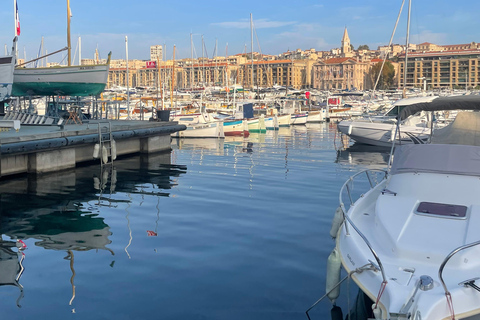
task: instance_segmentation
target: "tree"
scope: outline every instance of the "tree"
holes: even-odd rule
[[[381,74],[378,84],[376,89],[381,89],[379,90],[387,89],[394,85],[395,68],[390,61],[386,61]],[[382,66],[382,62],[378,62],[373,66],[369,72],[370,79],[372,84],[372,89],[376,82]]]
[[[350,43],[351,51],[354,52],[354,46],[351,44]]]
[[[359,51],[362,50],[370,50],[368,45],[364,44],[366,45],[360,45],[357,50]]]

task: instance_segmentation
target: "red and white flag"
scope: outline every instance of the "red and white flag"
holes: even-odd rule
[[[147,236],[157,236],[157,233],[153,231],[147,230]]]
[[[15,32],[16,36],[19,36],[20,34],[20,24],[18,10],[18,5],[16,0],[15,3]]]

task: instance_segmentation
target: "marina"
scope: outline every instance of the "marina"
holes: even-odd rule
[[[332,124],[309,124],[260,133],[253,133],[248,137],[226,137],[222,139],[172,139],[171,152],[134,155],[117,159],[111,169],[98,163],[40,175],[24,175],[0,182],[2,204],[0,217],[2,281],[0,288],[2,314],[12,319],[31,318],[40,315],[52,319],[62,319],[74,316],[86,319],[155,317],[167,319],[191,318],[230,319],[304,319],[306,309],[324,289],[325,262],[333,244],[328,235],[332,213],[337,205],[335,198],[341,184],[358,166],[336,155],[339,139],[336,127]],[[326,303],[313,313],[322,319],[330,315],[330,305]],[[22,241],[27,248],[17,250]]]
[[[392,4],[362,4],[258,3],[248,20],[229,4],[207,8],[213,13],[204,17],[198,3],[184,2],[180,21],[177,4],[149,2],[147,7],[120,0],[113,6],[99,2],[62,0],[63,5],[45,7],[35,2],[13,1],[14,40],[4,25],[5,51],[0,60],[0,313],[7,319],[185,319],[480,320],[480,219],[476,217],[480,154],[480,46],[466,30],[476,30],[472,17],[449,3],[442,8],[415,2],[416,31],[411,30],[412,0],[394,9]],[[388,45],[385,33],[398,8],[398,14]],[[319,48],[294,49],[311,43]],[[396,30],[406,24],[406,37]],[[250,44],[242,43],[249,29]],[[217,33],[226,47],[218,46]],[[470,3],[469,14],[479,5]],[[213,51],[208,43],[215,34]],[[41,40],[38,50],[31,45]]]

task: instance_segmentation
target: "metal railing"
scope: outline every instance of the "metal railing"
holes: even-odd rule
[[[443,287],[446,294],[450,294],[447,288],[442,275],[444,268],[447,263],[453,256],[459,252],[477,245],[480,245],[480,241],[477,241],[472,243],[457,247],[457,248],[450,252],[447,256],[443,261],[439,268],[439,272],[438,273],[440,281]]]
[[[340,190],[339,199],[340,205],[342,209],[344,218],[352,227],[363,240],[373,255],[377,263],[382,275],[383,281],[386,282],[386,277],[383,265],[378,255],[366,237],[358,228],[348,216],[347,211],[344,204],[343,198],[343,194],[346,189],[348,196],[351,205],[353,205],[355,202],[352,197],[352,192],[351,187],[355,179],[363,174],[366,175],[370,185],[370,190],[380,183],[379,181],[373,181],[372,178],[371,173],[383,173],[383,177],[380,181],[386,180],[388,173],[386,170],[378,169],[368,169],[359,172],[351,177],[345,182]],[[345,223],[346,234],[349,235],[348,225]]]

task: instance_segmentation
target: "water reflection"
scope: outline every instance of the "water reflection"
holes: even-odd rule
[[[387,166],[390,153],[390,148],[381,147],[355,143],[342,150],[337,150],[337,154],[336,163],[349,165],[356,166],[360,166],[374,169],[382,169]]]
[[[76,274],[75,267],[75,252],[96,251],[104,251],[113,256],[115,252],[110,248],[112,232],[100,210],[103,206],[114,207],[119,204],[129,204],[132,200],[124,200],[123,194],[133,195],[137,194],[161,197],[169,197],[169,190],[177,184],[176,178],[186,173],[187,167],[183,165],[172,165],[170,152],[166,154],[141,155],[116,161],[113,166],[103,166],[95,165],[77,168],[52,174],[20,176],[10,180],[0,181],[0,286],[5,285],[17,286],[20,290],[20,295],[16,302],[19,307],[24,288],[19,282],[23,271],[22,262],[25,257],[23,244],[29,240],[35,246],[51,251],[65,251],[64,259],[69,261],[71,275],[70,282],[72,294],[68,304],[72,305],[76,295],[74,282]],[[156,235],[159,216],[159,204],[157,203],[157,217],[155,231],[151,230],[149,235]]]
[[[19,290],[19,295],[16,301],[17,306],[21,308],[20,302],[23,297],[24,292],[22,286],[19,281],[22,275],[24,270],[23,263],[25,256],[23,252],[24,247],[24,243],[21,241],[13,241],[3,240],[3,236],[0,236],[0,286],[16,286]]]

